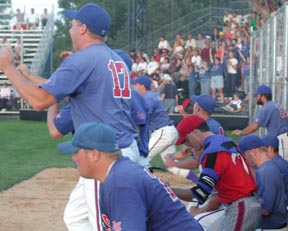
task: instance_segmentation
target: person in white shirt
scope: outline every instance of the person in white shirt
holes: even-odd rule
[[[35,12],[34,8],[31,8],[31,13],[27,15],[27,23],[28,29],[37,29],[37,28],[39,24],[39,18],[37,14]]]
[[[151,56],[150,61],[148,64],[147,68],[147,72],[148,76],[150,76],[154,74],[155,72],[156,74],[156,72],[159,67],[159,63],[156,61],[154,56]]]
[[[165,36],[161,36],[160,39],[160,41],[158,45],[158,49],[163,50],[161,49],[166,49],[168,51],[172,50],[171,49],[169,42],[166,40]]]
[[[7,104],[11,97],[11,91],[7,83],[6,82],[2,85],[4,86],[0,89],[0,108],[2,111],[6,111],[8,107],[8,104]]]
[[[142,58],[141,56],[140,61],[137,67],[137,76],[144,75],[146,74],[147,70],[147,63],[145,58],[143,56]]]
[[[187,49],[190,45],[193,49],[197,47],[197,44],[195,39],[194,39],[192,34],[188,34],[186,43],[185,44],[185,49]]]
[[[223,20],[224,24],[228,21],[229,23],[231,21],[232,15],[228,12],[230,11],[225,11],[224,14]]]

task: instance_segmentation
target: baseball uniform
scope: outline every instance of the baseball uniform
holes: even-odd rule
[[[73,120],[73,124],[76,130],[81,123],[92,121],[99,121],[110,125],[115,130],[119,145],[124,155],[140,157],[135,139],[137,135],[131,116],[131,98],[130,79],[126,65],[120,57],[105,44],[95,44],[89,46],[84,49],[74,53],[64,60],[60,66],[45,83],[39,85],[51,94],[59,101],[68,96],[71,107],[71,115]],[[81,178],[71,194],[70,198],[64,213],[64,219],[69,230],[85,230],[92,225],[90,229],[100,231],[98,222],[100,218],[97,210],[98,196],[97,184],[95,180]]]
[[[246,161],[241,155],[232,139],[219,135],[211,135],[204,140],[204,150],[200,159],[200,167],[202,170],[196,186],[190,189],[194,196],[200,203],[204,203],[207,199],[213,188],[217,190],[219,199],[226,207],[224,216],[213,224],[208,230],[220,230],[224,231],[239,230],[254,230],[257,226],[261,217],[261,208],[259,203],[253,193],[257,188],[252,176],[248,163]]]
[[[179,200],[170,188],[154,175],[144,168],[136,164],[124,157],[120,157],[113,164],[105,180],[101,185],[100,190],[100,202],[102,222],[104,226],[104,230],[147,231],[174,231],[179,230],[192,231],[203,230],[199,224],[186,210],[184,206]]]
[[[288,112],[284,110],[283,106],[272,101],[269,101],[263,105],[258,114],[256,118],[255,123],[262,127],[266,127],[269,134],[277,136],[279,140],[279,153],[283,158],[287,160],[288,158]]]

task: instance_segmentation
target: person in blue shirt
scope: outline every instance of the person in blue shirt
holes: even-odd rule
[[[262,208],[262,218],[258,227],[259,229],[266,230],[287,230],[287,196],[285,190],[285,185],[284,180],[281,174],[280,170],[275,162],[271,160],[267,153],[265,145],[262,139],[255,135],[247,135],[242,137],[238,140],[238,144],[241,151],[248,161],[251,167],[256,167],[255,171],[256,175],[257,191],[257,196]]]
[[[211,94],[214,99],[216,99],[216,89],[217,89],[219,94],[220,100],[220,102],[224,103],[224,93],[223,95],[224,81],[223,74],[224,68],[225,66],[223,62],[224,54],[224,50],[222,51],[221,56],[222,57],[215,56],[213,59],[212,53],[212,49],[210,49],[209,56],[210,54],[211,67],[210,65],[211,77]]]
[[[237,135],[244,135],[252,133],[256,131],[261,127],[266,127],[268,134],[276,136],[279,140],[279,153],[284,159],[288,160],[288,113],[282,105],[272,100],[272,89],[268,86],[263,84],[259,85],[253,95],[256,99],[257,105],[262,105],[262,106],[258,113],[256,118],[253,123],[249,125],[245,128],[241,130],[236,130],[232,131],[232,134]]]
[[[127,158],[122,156],[116,140],[116,136],[112,128],[107,124],[96,122],[82,123],[71,140],[58,145],[59,151],[66,154],[74,153],[72,159],[77,163],[77,167],[80,175],[86,178],[91,178],[100,181],[100,208],[102,229],[105,231],[111,230],[140,231],[174,231],[178,230],[193,231],[204,231],[200,225],[188,212],[183,205],[170,188],[157,177],[141,166]]]
[[[273,135],[269,134],[267,134],[263,136],[262,139],[266,147],[266,150],[268,155],[270,159],[276,163],[280,171],[285,183],[286,189],[286,193],[288,199],[288,161],[284,159],[280,156],[278,152],[279,150],[279,141],[277,137]]]

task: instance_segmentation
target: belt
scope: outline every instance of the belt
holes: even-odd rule
[[[165,126],[157,128],[152,131],[153,132],[159,129],[170,126],[174,126],[173,122],[172,124],[169,124]]]
[[[251,192],[249,196],[241,198],[238,199],[232,202],[228,203],[226,203],[226,205],[230,205],[236,201],[241,199],[250,197],[255,196],[256,196],[256,192],[254,191],[252,192]],[[284,225],[284,227],[285,227],[285,226]]]

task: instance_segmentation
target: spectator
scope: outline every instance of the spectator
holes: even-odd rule
[[[237,71],[238,65],[238,61],[235,57],[235,55],[234,51],[229,51],[228,55],[227,66],[227,71],[226,88],[226,92],[228,97],[232,97],[235,91],[236,85]]]
[[[161,37],[160,35],[160,40],[158,45],[158,49],[162,51],[163,53],[163,49],[164,49],[169,52],[171,49],[169,42],[167,41],[164,35],[162,35]]]
[[[230,22],[232,17],[233,16],[229,13],[230,12],[226,10],[224,13],[223,22],[224,26],[227,22]]]
[[[199,50],[198,48],[194,49],[193,50],[191,59],[191,63],[197,66],[198,67],[201,65],[202,61],[202,59],[200,55]]]
[[[204,39],[202,34],[198,34],[197,41],[196,39],[197,48],[198,46],[200,53],[201,51],[205,46],[205,39]]]
[[[192,47],[193,49],[197,47],[197,45],[196,41],[193,36],[192,34],[188,34],[187,36],[187,40],[185,44],[185,48],[187,51],[188,47]]]
[[[49,16],[49,14],[47,8],[44,8],[43,12],[41,16],[41,24],[43,30],[46,26]]]
[[[165,58],[164,56],[164,61],[161,65],[160,63],[160,73],[162,73],[162,74],[169,70],[170,64],[169,59],[170,58],[166,56]]]
[[[243,111],[242,110],[242,101],[239,96],[240,96],[240,94],[236,92],[235,92],[233,96],[233,100],[229,101],[231,102],[222,108],[226,110],[227,110],[227,111],[235,113]]]
[[[250,24],[251,28],[251,31],[257,31],[257,12],[255,11],[254,10],[251,14]]]
[[[24,28],[23,22],[24,24],[25,10],[24,10],[23,14],[20,9],[18,9],[20,8],[16,9],[16,13],[14,15],[16,18],[16,28],[14,29],[21,30],[19,29],[24,29],[23,26]]]
[[[0,107],[1,111],[6,111],[6,110],[11,108],[12,106],[10,99],[11,101],[11,90],[8,85],[9,84],[5,82],[3,85],[3,86],[0,90]]]
[[[245,93],[248,94],[250,91],[250,81],[249,83],[250,75],[250,58],[249,56],[245,57],[241,51],[239,49],[238,52],[242,60],[241,69],[241,76],[242,88],[243,88]]]
[[[39,24],[39,20],[38,16],[35,12],[35,9],[33,8],[31,8],[31,12],[28,14],[26,19],[27,23],[28,29],[32,29],[34,30],[38,28]]]
[[[223,62],[224,56],[224,51],[223,49],[220,57],[219,57],[212,54],[212,47],[209,52],[211,64],[211,94],[214,99],[216,99],[216,88],[218,91],[221,103],[225,102],[224,101],[224,93],[223,95],[224,80],[223,76],[224,66]],[[224,47],[221,48],[224,49]],[[214,60],[213,58],[214,56]]]
[[[235,31],[235,29],[239,27],[240,27],[241,17],[242,16],[238,15],[236,11],[233,11],[231,19],[231,29],[234,33]]]
[[[168,74],[164,74],[163,79],[164,87],[161,93],[161,98],[163,102],[164,106],[165,110],[166,108],[167,113],[172,114],[175,112],[175,107],[179,106],[178,105],[178,99],[177,90],[176,86],[172,83],[172,79],[170,75]]]
[[[140,61],[137,66],[137,76],[143,75],[147,73],[147,66],[148,66],[145,58],[143,56],[142,58],[141,56]]]
[[[210,94],[211,84],[211,78],[209,66],[207,61],[206,60],[202,60],[202,62],[200,66],[199,67],[199,76],[201,88],[201,94]]]
[[[159,63],[155,60],[155,56],[151,56],[150,61],[147,66],[147,74],[148,76],[152,76],[156,74],[157,76],[159,73],[158,74],[159,70]]]
[[[256,167],[255,171],[256,173],[256,180],[258,188],[257,192],[257,196],[261,204],[262,210],[262,218],[257,228],[265,230],[287,230],[287,196],[285,190],[284,180],[278,167],[269,157],[266,151],[265,145],[261,138],[255,135],[246,135],[248,136],[241,137],[238,142],[240,149],[248,161],[251,167]]]

